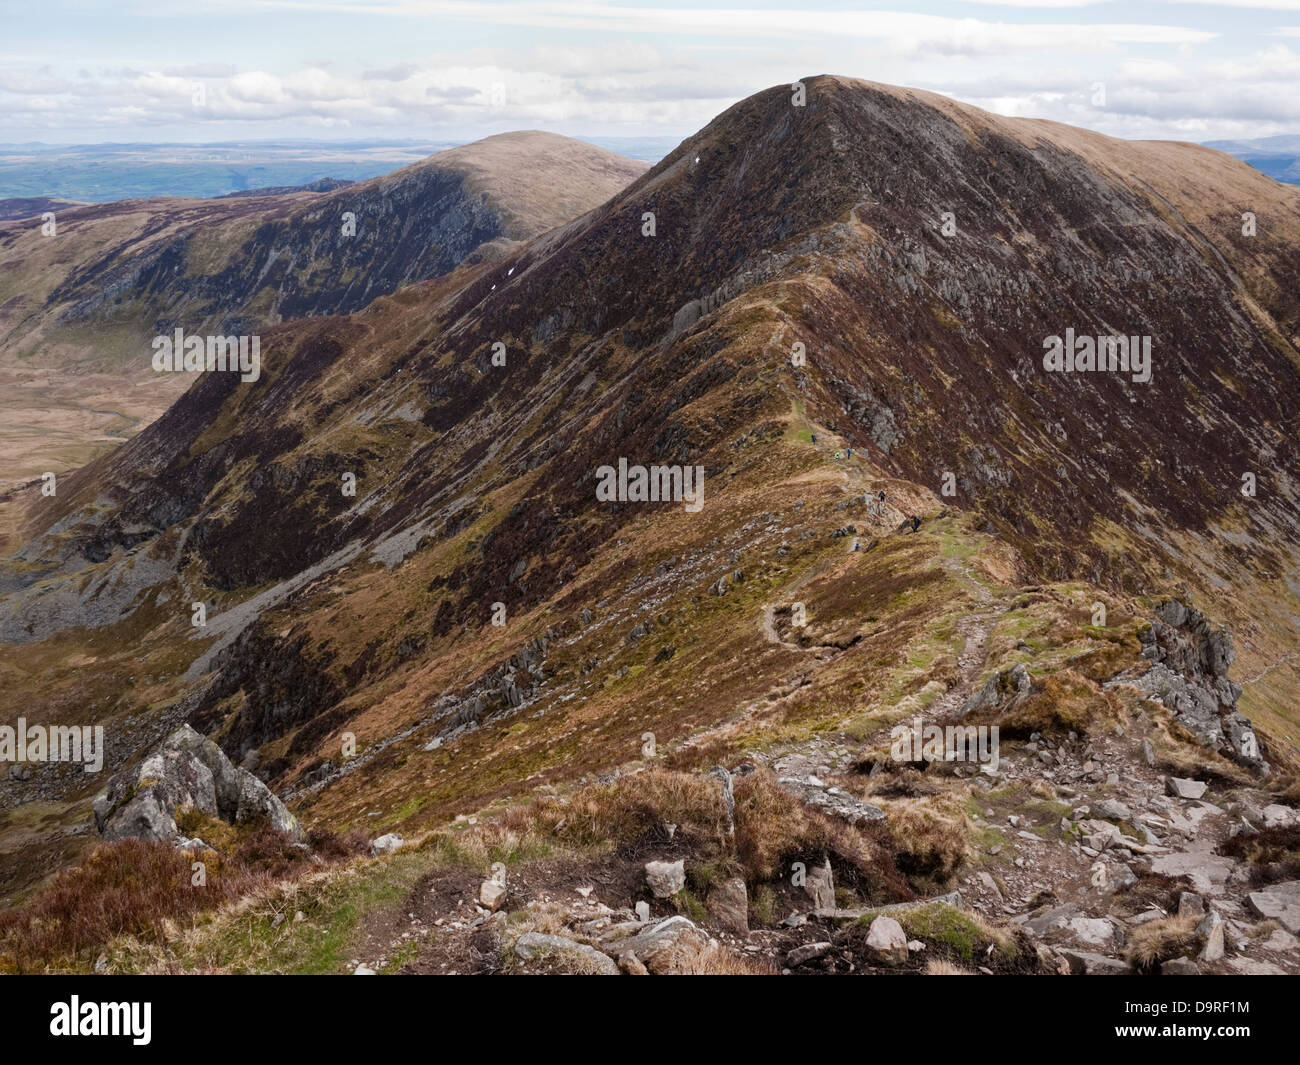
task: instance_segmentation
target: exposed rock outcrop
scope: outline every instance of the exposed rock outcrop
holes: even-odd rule
[[[1235,656],[1232,633],[1225,628],[1213,628],[1203,613],[1172,598],[1157,607],[1156,617],[1141,635],[1143,657],[1153,664],[1140,677],[1125,672],[1110,683],[1131,683],[1173,711],[1177,720],[1204,746],[1220,752],[1264,777],[1271,773],[1269,763],[1261,757],[1257,737],[1249,720],[1235,708],[1243,687],[1227,677]]]
[[[187,807],[238,825],[264,817],[274,829],[298,839],[302,833],[296,819],[263,782],[244,769],[234,766],[217,745],[187,725],[180,726],[134,769],[118,773],[92,802],[97,828],[107,841],[133,838],[169,842],[178,837],[176,812]]]

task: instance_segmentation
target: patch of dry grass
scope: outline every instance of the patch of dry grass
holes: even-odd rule
[[[1125,953],[1126,960],[1135,968],[1142,971],[1150,971],[1164,961],[1183,956],[1193,957],[1202,943],[1196,932],[1198,918],[1192,914],[1158,919],[1141,925],[1131,933]]]

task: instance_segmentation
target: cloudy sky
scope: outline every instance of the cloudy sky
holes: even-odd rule
[[[201,141],[295,137],[469,139],[510,129],[539,128],[586,136],[685,136],[747,93],[807,75],[836,73],[943,92],[1003,114],[1054,118],[1121,136],[1200,140],[1300,133],[1300,0],[884,0],[806,0],[806,6],[745,0],[585,0],[539,3],[518,0],[81,0],[0,0],[0,142]]]

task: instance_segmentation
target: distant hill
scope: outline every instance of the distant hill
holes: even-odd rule
[[[161,196],[216,198],[235,192],[304,186],[323,179],[358,181],[380,176],[455,146],[455,141],[395,142],[366,141],[342,143],[304,141],[275,143],[235,142],[208,144],[94,144],[84,145],[0,144],[0,197],[49,197],[81,202],[102,203]]]
[[[1300,135],[1282,135],[1251,140],[1231,140],[1206,142],[1206,146],[1236,156],[1276,180],[1289,183],[1300,184]]]
[[[37,217],[48,211],[60,211],[70,208],[85,205],[71,201],[51,199],[47,197],[24,197],[0,200],[0,221]]]
[[[286,319],[353,312],[407,284],[448,273],[470,257],[491,258],[600,205],[648,168],[587,143],[540,131],[504,134],[442,152],[383,176],[353,183],[335,179],[300,188],[263,189],[212,199],[160,198],[66,207],[58,212],[56,236],[44,235],[39,217],[0,222],[0,379],[4,384],[0,440],[8,454],[1,482],[81,464],[100,448],[151,422],[192,382],[185,374],[155,374],[150,366],[151,338],[182,326],[187,333],[255,334]]]
[[[298,192],[328,192],[354,184],[353,181],[329,178],[325,178],[299,186],[277,186],[233,192],[226,194],[225,198],[233,198],[288,194]]]

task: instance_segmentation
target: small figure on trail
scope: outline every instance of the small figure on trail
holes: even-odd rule
[[[922,519],[914,515],[911,518],[912,532],[915,533],[918,529]]]
[[[846,457],[851,458],[852,454],[852,449],[850,446],[846,451]]]
[[[856,552],[860,550],[860,546],[859,541],[855,538],[852,550]]]
[[[838,460],[842,458],[842,454],[838,449],[834,453],[834,458]]]
[[[878,497],[880,502],[883,504],[886,498],[886,493],[882,490],[881,490]]]
[[[815,447],[817,439],[815,433],[810,434],[811,442]]]

